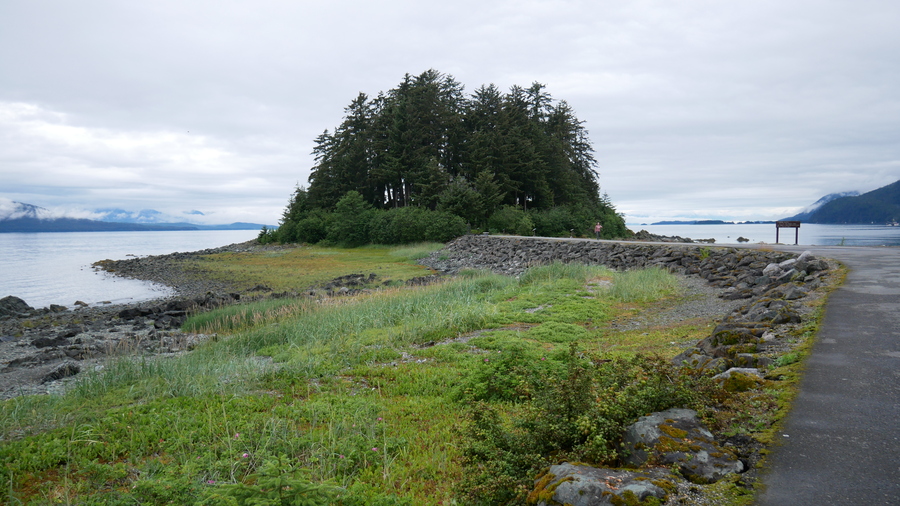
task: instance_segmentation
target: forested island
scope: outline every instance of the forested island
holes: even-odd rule
[[[432,69],[417,76],[406,75],[398,86],[373,98],[361,92],[345,109],[344,121],[332,131],[326,130],[315,139],[315,162],[307,187],[298,187],[292,196],[277,230],[264,229],[259,236],[263,242],[277,241],[355,245],[370,243],[393,244],[425,240],[444,241],[471,231],[489,231],[528,235],[561,236],[593,234],[594,223],[602,223],[604,237],[624,237],[630,233],[606,195],[601,195],[596,161],[587,130],[567,102],[554,100],[544,85],[536,82],[527,88],[514,86],[505,94],[493,85],[483,85],[467,96],[462,85],[452,77]]]

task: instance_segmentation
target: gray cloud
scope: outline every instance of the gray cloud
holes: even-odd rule
[[[208,221],[276,221],[294,186],[308,178],[313,137],[340,122],[343,109],[360,90],[372,95],[397,85],[404,75],[434,68],[453,75],[470,90],[491,82],[502,88],[542,81],[555,98],[568,100],[591,133],[600,165],[601,187],[630,221],[684,218],[766,219],[784,217],[831,192],[875,189],[900,178],[900,68],[893,64],[900,46],[899,5],[888,0],[855,2],[815,1],[708,2],[468,1],[429,5],[421,2],[167,1],[145,2],[11,0],[0,4],[0,184],[1,196],[43,206],[153,208],[174,215],[200,210]]]

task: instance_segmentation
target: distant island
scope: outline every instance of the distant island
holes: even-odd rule
[[[753,224],[768,224],[775,223],[772,221],[752,221],[740,222],[717,220],[695,220],[691,221],[663,221],[652,223],[650,225],[730,225]]]
[[[264,226],[260,224],[239,222],[221,225],[205,225],[182,222],[178,223],[140,223],[125,221],[122,210],[118,209],[113,221],[105,221],[77,218],[57,217],[51,216],[48,210],[31,204],[12,202],[12,209],[7,209],[6,216],[0,217],[0,233],[72,232],[104,232],[127,231],[179,231],[222,230],[259,230]],[[152,214],[161,215],[154,211],[141,211],[143,215]]]

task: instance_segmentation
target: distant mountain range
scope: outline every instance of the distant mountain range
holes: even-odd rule
[[[861,195],[857,192],[851,192],[832,194],[824,197],[802,212],[783,220],[799,221],[818,224],[879,224],[892,223],[900,220],[900,180],[891,184]]]
[[[852,191],[830,194],[823,197],[797,214],[778,221],[799,221],[804,223],[823,224],[892,224],[900,221],[900,180],[891,184],[861,195],[858,191]],[[746,224],[773,223],[769,221],[739,222],[739,223],[717,220],[698,220],[694,221],[661,221],[650,225],[696,225],[719,224]]]
[[[183,222],[164,222],[166,215],[154,210],[144,210],[134,213],[119,209],[101,209],[91,214],[101,217],[99,220],[56,216],[50,211],[35,205],[6,200],[0,207],[0,233],[7,232],[85,232],[108,231],[164,231],[187,230],[258,230],[262,228],[262,224],[240,222],[223,225],[205,225]],[[203,214],[198,211],[194,211],[190,214]]]

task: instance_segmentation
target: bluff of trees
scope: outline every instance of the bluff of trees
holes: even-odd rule
[[[593,149],[584,126],[567,102],[553,100],[544,85],[536,82],[526,89],[515,85],[505,94],[493,85],[483,85],[468,96],[453,77],[431,69],[417,76],[406,75],[397,87],[372,99],[362,92],[346,107],[344,119],[333,131],[326,130],[315,139],[314,160],[308,187],[297,188],[284,212],[278,231],[263,231],[261,239],[313,243],[324,240],[339,244],[355,245],[371,242],[390,244],[426,240],[445,241],[472,230],[551,236],[592,234],[595,222],[601,222],[605,237],[624,237],[630,233],[608,198],[601,195]]]

